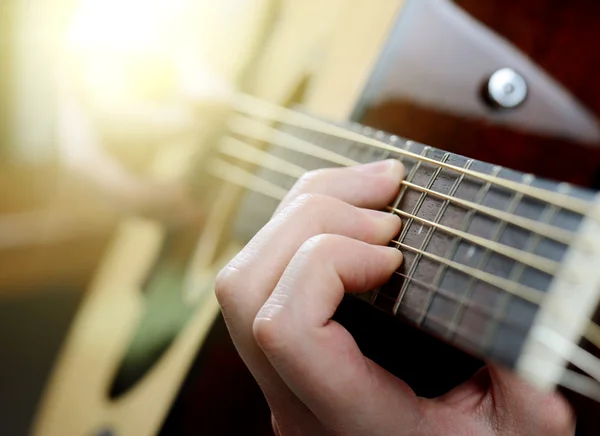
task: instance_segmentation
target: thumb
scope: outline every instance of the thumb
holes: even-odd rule
[[[574,414],[568,402],[557,392],[548,393],[542,392],[524,380],[508,370],[493,365],[489,365],[464,384],[457,389],[457,393],[465,389],[480,389],[479,397],[481,406],[478,410],[484,417],[500,434],[545,435],[573,435],[575,428],[575,419]]]

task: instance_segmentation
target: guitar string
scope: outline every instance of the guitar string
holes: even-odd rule
[[[540,256],[517,249],[497,242],[493,242],[481,237],[467,233],[439,223],[419,217],[396,208],[388,207],[388,210],[397,214],[421,223],[493,251],[551,275],[555,275],[560,266],[558,262],[549,260]],[[245,147],[240,145],[240,141],[235,140],[233,141],[225,141],[225,147],[218,149],[229,155],[238,159],[247,161],[278,172],[291,177],[298,178],[309,171],[283,159],[275,157],[269,153],[250,146]],[[250,151],[247,147],[254,149],[254,154],[248,152]],[[240,146],[238,154],[236,146]]]
[[[575,234],[548,224],[542,223],[512,214],[504,212],[475,203],[453,197],[404,181],[404,184],[411,188],[451,201],[515,225],[538,234],[568,245],[574,239]],[[280,172],[284,170],[287,175],[298,178],[302,176],[306,170],[290,162],[280,158],[240,140],[232,137],[225,137],[219,147],[221,153]],[[351,160],[346,157],[322,148],[317,145],[294,137],[289,134],[290,138],[280,137],[278,141],[272,141],[273,145],[281,146],[314,157],[318,157],[324,160],[346,166],[359,164],[359,162]],[[594,328],[596,324],[590,324],[586,330],[584,337],[600,349],[600,328]],[[295,144],[286,140],[291,138],[298,140]],[[285,132],[279,132],[286,135]]]
[[[276,105],[246,94],[240,94],[234,104],[238,111],[257,117],[287,124],[366,145],[388,151],[463,174],[518,192],[539,200],[559,206],[582,215],[591,215],[593,203],[585,200],[531,186],[525,185],[498,177],[485,174],[472,170],[445,163],[398,148],[362,134],[351,131],[326,121],[321,120],[291,109]],[[233,124],[240,121],[241,117],[232,119]],[[594,212],[593,219],[600,219]]]
[[[209,171],[214,175],[225,180],[239,185],[245,189],[250,189],[278,200],[283,199],[287,193],[286,190],[241,168],[223,161],[214,157]],[[590,386],[586,386],[585,381],[589,384],[590,378],[582,376],[565,368],[563,371],[563,379],[559,383],[566,387],[584,395],[589,394],[590,398],[595,398],[599,396],[600,392],[592,391]],[[575,358],[582,356],[587,358],[591,356],[591,359],[585,360],[586,368],[595,374],[600,372],[600,361],[593,356],[589,355],[574,353]],[[558,349],[556,341],[544,344],[549,347],[556,353],[560,355],[564,354],[562,349]],[[390,241],[408,250],[413,248],[397,241]],[[600,331],[600,327],[589,321],[590,326],[585,330],[587,331],[594,328]],[[445,322],[436,318],[433,321],[444,326]],[[572,344],[573,349],[585,351],[579,348],[576,344]],[[571,361],[572,356],[566,356],[568,361]],[[454,267],[453,262],[449,261],[449,266]],[[458,334],[464,336],[460,331]],[[233,174],[236,177],[229,177]],[[581,358],[577,363],[581,363]]]
[[[454,292],[442,287],[437,287],[432,284],[399,272],[395,270],[394,275],[399,276],[428,290],[434,291],[435,293],[453,302],[458,303],[462,302],[460,296]],[[499,318],[493,309],[488,308],[482,304],[470,300],[465,303],[466,307],[480,314],[485,315],[491,320],[499,320]],[[381,292],[380,295],[390,299],[394,299]],[[520,324],[515,324],[510,326],[519,329]],[[421,308],[407,306],[416,310]],[[401,305],[405,308],[405,302]],[[445,325],[447,328],[449,325]]]
[[[561,229],[550,224],[540,223],[534,220],[511,213],[504,212],[493,208],[444,194],[428,188],[403,180],[402,184],[410,188],[451,202],[455,204],[507,222],[516,226],[564,244],[569,245],[575,236],[573,232]],[[342,166],[353,166],[361,163],[312,143],[302,140],[284,132],[273,129],[269,135],[256,134],[238,125],[231,130],[238,134],[256,139],[333,163]],[[237,149],[245,148],[239,152],[244,153],[246,159],[252,159],[261,150],[244,143],[245,147],[241,145],[241,141],[228,136],[223,147],[224,152],[232,153],[237,143]]]
[[[286,190],[241,168],[235,166],[217,158],[213,158],[209,171],[214,175],[227,181],[237,184],[246,189],[254,190],[259,193],[269,196],[277,200],[283,199],[287,193]],[[575,344],[571,344],[572,350],[580,350],[581,352],[574,353],[570,356],[564,356],[569,361],[574,364],[580,364],[584,362],[588,373],[600,374],[600,360],[586,352]],[[564,386],[584,394],[591,388],[581,389],[584,385],[581,379],[576,378],[582,376],[567,369],[564,369],[563,377],[566,377]],[[556,341],[547,341],[543,343],[559,355],[564,355],[564,351]],[[465,274],[470,268],[440,258],[438,260],[448,262],[449,267],[465,267]],[[406,249],[418,250],[394,240],[390,241]],[[589,321],[590,326],[585,330],[595,329],[600,330],[600,327]],[[444,326],[445,322],[436,318],[433,321]],[[590,378],[586,376],[585,380],[589,383]],[[425,257],[429,253],[422,253]],[[571,361],[575,357],[576,362]],[[236,177],[229,177],[233,174]],[[510,292],[510,290],[505,289],[505,291]],[[459,335],[464,336],[464,334],[459,333]],[[600,392],[594,394],[598,396]],[[483,277],[480,280],[485,281]]]
[[[595,379],[600,381],[600,360],[587,351],[568,340],[561,335],[550,329],[541,327],[536,329],[533,333],[536,339],[547,347],[558,352],[560,356],[569,361],[584,371]]]
[[[432,285],[399,272],[395,271],[393,274],[404,278],[411,282],[413,282],[419,286],[425,288],[430,288],[440,292],[438,294],[453,302],[458,302],[459,297],[451,291],[444,288],[437,288]],[[492,311],[483,305],[473,302],[469,302],[467,307],[482,315],[487,315],[489,320],[493,321],[496,320]],[[428,320],[432,320],[437,324],[445,328],[449,328],[449,323],[441,318],[428,314]],[[409,309],[417,312],[422,308],[419,306],[411,304],[405,300],[402,305],[402,309]],[[383,298],[394,303],[397,298],[384,294],[386,293],[378,292],[378,298]],[[524,330],[524,327],[518,323],[514,322],[506,322],[507,325],[516,330]],[[459,332],[464,329],[460,329],[456,332],[466,339],[472,341],[467,334]],[[418,326],[419,325],[416,321],[408,319],[409,321]]]
[[[543,301],[544,292],[510,281],[501,277],[440,257],[428,252],[417,249],[395,240],[391,242],[411,251],[417,252],[430,259],[444,264],[449,267],[479,279],[506,292],[510,293],[535,304],[539,304]],[[279,186],[267,180],[253,174],[235,165],[229,163],[217,158],[213,158],[209,164],[209,172],[213,175],[225,180],[256,191],[280,201],[284,199],[287,191]]]
[[[214,176],[247,189],[261,194],[279,201],[283,200],[287,194],[287,190],[271,182],[241,168],[217,158],[212,158],[207,171]],[[422,255],[444,263],[448,266],[480,280],[523,299],[539,305],[545,294],[541,291],[486,273],[456,262],[442,258],[423,251]],[[600,349],[600,326],[588,320],[583,336]],[[414,248],[396,241],[390,241],[409,250],[415,250]]]
[[[557,384],[563,386],[568,389],[598,402],[600,402],[600,384],[596,380],[569,369],[560,367],[563,373],[561,378]],[[545,360],[535,359],[534,366],[535,364],[535,372],[538,372],[542,367],[551,368],[556,368],[557,365],[548,364]],[[553,351],[558,353],[558,351],[553,349]]]

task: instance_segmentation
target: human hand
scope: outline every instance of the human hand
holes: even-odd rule
[[[407,385],[364,356],[349,333],[331,318],[346,292],[363,292],[384,284],[402,262],[400,251],[385,246],[400,231],[401,219],[391,214],[369,210],[383,208],[397,196],[404,169],[398,161],[392,160],[351,168],[321,170],[307,174],[294,187],[281,204],[271,220],[219,274],[216,284],[216,293],[230,333],[238,351],[263,391],[272,411],[274,432],[281,436],[334,434],[347,435],[566,435],[574,433],[574,418],[565,400],[555,394],[542,394],[506,371],[490,366],[442,397],[430,400],[417,397]]]

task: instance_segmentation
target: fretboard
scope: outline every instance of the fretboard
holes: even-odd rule
[[[413,185],[403,185],[393,206],[403,213],[403,227],[395,243],[404,255],[403,265],[384,287],[358,296],[387,313],[419,327],[475,355],[513,366],[519,356],[540,304],[512,291],[521,288],[542,294],[548,291],[554,275],[531,262],[509,255],[513,252],[531,254],[538,262],[560,263],[568,249],[569,242],[521,224],[523,218],[546,229],[553,228],[565,234],[577,232],[583,217],[557,204],[545,202],[526,193],[412,157],[284,124],[280,129],[288,134],[363,163],[395,156],[404,163],[407,171],[406,181]],[[348,129],[427,158],[484,174],[577,198],[592,200],[594,193],[574,186],[550,181],[443,151],[358,125],[353,123]],[[236,228],[238,237],[246,241],[267,222],[279,201],[250,191],[244,198]],[[337,166],[330,161],[273,145],[268,152],[308,170]],[[297,180],[280,172],[262,168],[257,170],[256,175],[288,190]],[[447,232],[448,227],[459,232]]]

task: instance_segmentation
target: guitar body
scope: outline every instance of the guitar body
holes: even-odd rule
[[[265,2],[258,2],[254,23],[246,23],[255,39],[241,42],[239,48],[261,46],[260,52],[245,65],[232,66],[229,77],[239,77],[246,92],[284,107],[299,102],[307,113],[337,122],[354,121],[456,153],[556,179],[592,186],[600,156],[591,115],[600,115],[600,81],[593,83],[594,67],[600,66],[600,55],[593,52],[594,41],[600,40],[600,8],[585,0],[568,2],[540,1],[534,14],[530,5],[462,0],[455,3],[501,37],[502,60],[483,64],[477,82],[452,85],[467,92],[447,97],[433,92],[428,101],[415,100],[401,72],[402,60],[413,53],[396,45],[417,43],[429,31],[426,26],[404,32],[428,12],[415,6],[420,0],[384,0],[375,7],[367,0],[353,1],[351,6],[339,0],[281,1],[276,14]],[[78,311],[39,406],[34,433],[39,436],[96,434],[145,436],[158,433],[166,417],[164,432],[219,434],[218,405],[231,406],[221,384],[208,383],[206,374],[217,377],[216,367],[231,368],[222,378],[233,378],[249,389],[258,413],[267,413],[262,399],[227,338],[212,291],[214,277],[223,264],[237,252],[243,242],[231,233],[228,223],[233,223],[245,190],[202,176],[200,199],[208,213],[203,227],[172,233],[153,222],[134,218],[122,223],[88,293]],[[422,396],[437,396],[472,374],[482,362],[426,334],[387,318],[356,300],[346,301],[336,316],[355,335],[364,352],[409,382]],[[534,118],[524,123],[519,120],[529,117],[527,103],[511,112],[488,109],[478,93],[487,76],[497,68],[514,66],[503,62],[516,52],[519,65],[530,56],[552,97],[567,110],[576,107],[579,118],[549,131]],[[149,306],[143,296],[153,272],[165,267],[165,259],[178,265],[178,288],[187,306],[182,324],[149,363],[114,388]],[[180,177],[190,156],[212,154],[218,128],[198,133],[203,140],[198,151],[196,138],[188,138],[170,147],[171,159],[158,156],[153,172],[158,177]],[[172,247],[193,236],[198,243],[179,252]],[[536,75],[530,81],[530,101],[537,99]],[[464,23],[466,18],[451,7],[447,16]],[[268,418],[255,421],[258,431],[268,431]],[[202,414],[203,420],[191,419],[196,408],[216,412]],[[428,73],[444,78],[445,71],[434,64]],[[222,126],[228,115],[221,113],[211,126]],[[441,360],[460,370],[448,371],[438,366]],[[414,355],[410,362],[400,364],[399,346],[403,356]],[[448,7],[449,1],[431,0],[431,5]],[[465,106],[446,103],[457,97]],[[448,61],[460,68],[463,58]],[[502,49],[509,44],[514,51]]]
[[[474,103],[481,106],[481,112],[474,116],[459,109],[422,103],[408,96],[376,98],[382,80],[391,86],[403,81],[403,63],[395,69],[388,58],[399,38],[404,37],[408,44],[418,45],[420,33],[406,34],[402,17],[408,2],[391,6],[397,8],[397,18],[391,21],[379,18],[386,26],[359,27],[367,13],[356,8],[346,8],[345,16],[356,14],[356,20],[338,28],[331,38],[329,55],[311,79],[300,102],[306,112],[339,122],[350,119],[368,126],[460,154],[553,179],[590,187],[595,185],[597,167],[600,163],[600,144],[596,138],[579,138],[571,136],[567,125],[562,132],[544,133],[544,129],[524,129],[517,121],[513,124],[502,119],[507,114],[488,107],[478,91],[493,69],[512,65],[494,61],[475,81],[466,84],[470,92],[464,96],[467,106]],[[535,9],[532,5],[469,1],[455,2],[473,18],[480,22],[554,78],[555,86],[566,89],[590,117],[599,117],[600,83],[588,79],[599,59],[592,43],[600,38],[600,10],[589,2],[558,3],[541,0]],[[469,377],[482,366],[483,362],[423,332],[389,317],[355,299],[346,299],[335,316],[354,336],[365,354],[409,383],[420,396],[433,397],[442,394]],[[225,349],[229,350],[229,366],[235,374],[246,374],[243,363],[238,359],[219,318],[215,332],[222,333],[221,347],[206,347],[197,365],[216,375],[216,364],[210,366],[210,350],[218,349],[222,358]],[[579,411],[579,434],[594,434],[597,405],[570,393],[569,398]],[[201,394],[182,394],[177,403],[178,410],[183,410],[205,392],[200,390]],[[373,36],[371,50],[356,50],[361,43],[368,47],[369,38],[362,36],[375,27],[386,31]],[[187,381],[188,386],[208,386],[201,372]],[[173,414],[169,425],[179,418],[188,423],[185,434],[193,434],[193,425],[179,414]],[[215,387],[207,390],[217,398],[228,397]],[[433,77],[444,77],[445,70],[436,70],[433,65]],[[516,109],[511,116],[518,120],[520,112]],[[213,420],[214,428],[219,428],[218,420]],[[461,58],[453,61],[460,66]],[[246,383],[255,387],[250,378]]]
[[[506,123],[506,119],[513,115],[486,109],[477,92],[489,74],[502,67],[502,61],[492,61],[482,69],[478,80],[473,80],[462,89],[465,107],[477,100],[483,109],[477,116],[470,114],[457,104],[449,108],[444,101],[445,95],[441,89],[438,101],[421,101],[417,98],[401,94],[396,98],[379,98],[362,106],[361,121],[365,124],[452,152],[548,178],[588,186],[596,185],[600,159],[600,138],[596,137],[583,141],[568,137],[560,132],[546,134]],[[564,2],[549,0],[518,2],[459,0],[454,2],[472,17],[503,38],[552,77],[589,111],[596,119],[600,114],[600,82],[594,77],[600,62],[600,56],[595,49],[595,42],[600,40],[600,4],[583,0]],[[464,61],[464,73],[470,66],[467,59],[460,57],[464,52],[458,51],[449,55],[457,65]],[[513,111],[515,118],[528,116],[526,104]],[[390,83],[396,81],[397,85],[404,80],[400,73],[389,78]],[[474,44],[471,56],[478,56],[478,47]],[[432,74],[444,76],[444,70],[438,70]],[[415,30],[414,39],[418,40],[420,30]],[[448,88],[463,84],[447,83]],[[391,66],[393,74],[398,71]]]

